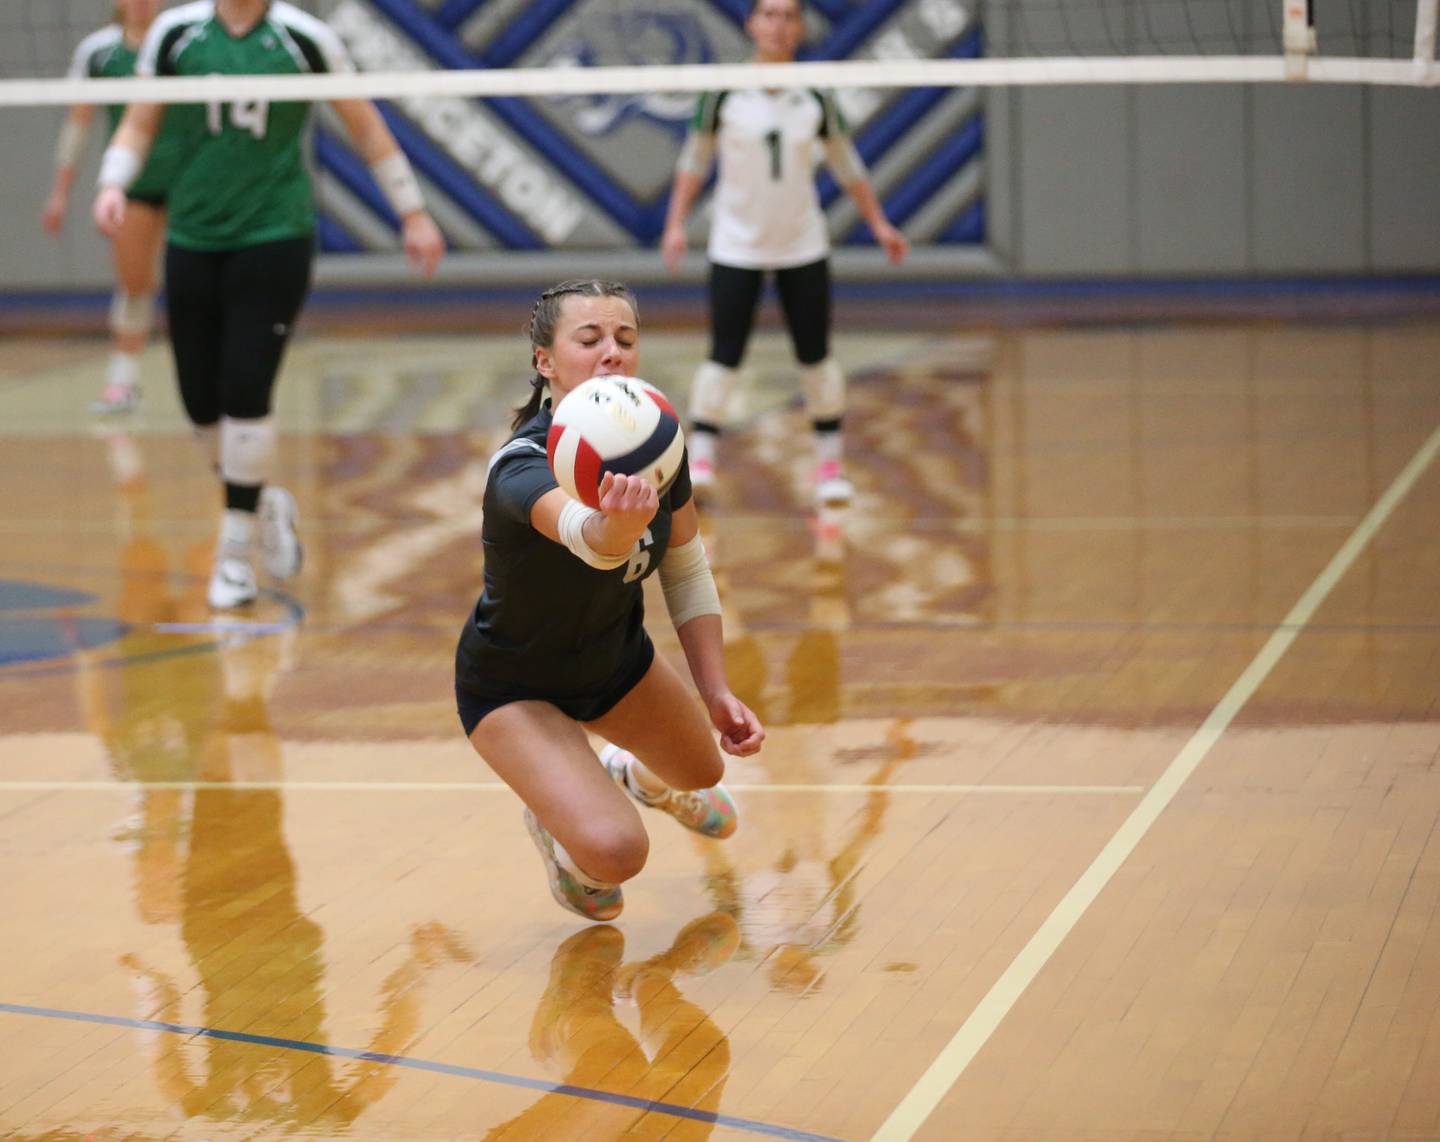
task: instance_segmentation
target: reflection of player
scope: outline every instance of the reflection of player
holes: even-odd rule
[[[562,941],[552,959],[549,981],[532,1021],[529,1043],[535,1059],[562,1067],[567,1085],[585,1087],[622,1075],[629,1084],[625,1094],[683,1105],[713,1114],[717,1111],[729,1069],[729,1043],[704,1011],[687,1001],[674,985],[674,977],[702,975],[726,962],[739,946],[740,936],[733,918],[717,911],[685,924],[666,951],[638,963],[622,964],[626,937],[619,929],[607,926],[588,927]],[[491,1130],[487,1138],[612,1137],[624,1130],[622,1116],[644,1113],[578,1099],[566,1093],[545,1096],[513,1119]],[[691,1071],[693,1082],[678,1081],[674,1067],[666,1065],[683,1042],[686,1056],[704,1061]],[[639,1014],[638,1039],[619,1021],[614,1008],[617,998],[635,1003]]]
[[[200,1081],[191,1077],[182,1038],[171,1033],[151,1036],[153,1073],[158,1087],[184,1117],[284,1124],[286,1130],[343,1131],[397,1083],[401,1069],[381,1058],[366,1058],[347,1065],[343,1079],[337,1079],[328,1057],[304,1050],[275,1049],[267,1062],[257,1062],[256,1047],[213,1037],[205,1038],[206,1073]],[[377,1056],[401,1054],[421,1033],[418,989],[429,972],[445,962],[473,962],[474,957],[453,932],[434,922],[412,928],[406,960],[379,985],[383,1019],[367,1050]],[[268,1008],[267,1015],[288,1039],[321,1043],[323,1013],[317,927],[297,915],[293,918],[304,925],[295,942],[269,947],[263,957],[275,957],[268,978],[283,977],[287,990],[282,1004]],[[181,995],[173,979],[129,954],[120,963],[129,970],[139,1006],[147,1019],[182,1024]],[[207,991],[206,1019],[229,1014],[235,999]],[[238,984],[246,978],[238,973],[257,969],[257,960],[248,956],[223,972]],[[265,982],[251,979],[244,986]]]
[[[822,504],[810,523],[814,539],[809,621],[788,659],[786,674],[790,697],[789,722],[793,724],[831,724],[841,716],[841,667],[839,631],[849,625],[844,556],[844,507]]]
[[[865,849],[877,837],[890,798],[884,786],[917,748],[903,720],[888,733],[881,766],[867,781],[873,787],[855,826],[836,848],[826,815],[833,799],[824,797],[815,811],[796,814],[792,803],[779,804],[762,797],[753,798],[749,812],[765,820],[742,851],[731,855],[703,848],[707,886],[717,907],[738,919],[743,937],[740,955],[764,961],[774,987],[798,992],[820,985],[824,973],[816,957],[853,939],[858,923],[857,877]],[[803,727],[808,748],[799,761],[811,778],[790,768],[796,758],[782,750],[759,760],[764,767],[787,766],[769,775],[777,783],[822,783],[833,756],[823,756],[824,742],[834,741],[837,755],[845,731],[842,720],[840,635],[850,622],[845,576],[847,509],[823,504],[809,521],[812,541],[809,565],[809,621],[786,658],[784,698],[770,697],[769,706],[784,706],[784,716],[775,715],[781,726]],[[741,632],[735,646],[726,641],[727,660],[750,664],[750,669],[731,668],[737,688],[756,709],[765,707],[764,655],[738,618],[726,612],[726,629]],[[778,839],[783,847],[757,863],[750,863],[763,846]],[[727,577],[733,569],[716,554],[716,579]],[[833,801],[834,807],[848,811],[850,801]]]
[[[773,987],[799,993],[822,985],[824,970],[816,958],[848,943],[859,930],[858,878],[866,849],[878,834],[890,799],[884,786],[917,748],[905,722],[898,721],[889,734],[886,762],[866,782],[876,789],[867,795],[856,825],[836,848],[826,833],[826,815],[823,811],[795,813],[792,805],[763,826],[765,839],[781,839],[785,846],[764,865],[743,869],[714,847],[704,851],[707,886],[717,907],[737,917],[744,940],[738,955],[764,961]],[[761,815],[777,810],[756,797],[753,813]]]
[[[196,544],[174,559],[155,533],[150,487],[140,441],[118,428],[103,434],[115,489],[122,543],[119,554],[116,616],[129,628],[118,644],[75,654],[77,694],[87,728],[102,741],[114,777],[132,784],[131,814],[111,835],[133,848],[136,901],[141,918],[150,923],[171,922],[179,916],[177,885],[187,826],[189,793],[173,788],[155,788],[154,783],[185,782],[195,777],[194,760],[209,729],[219,683],[212,656],[168,653],[187,646],[186,637],[155,633],[154,624],[202,620],[208,612],[202,595],[210,545]],[[119,670],[105,663],[115,658],[128,664]]]
[[[325,1043],[322,929],[298,907],[295,867],[283,834],[284,798],[278,789],[227,788],[225,783],[275,783],[283,773],[280,744],[269,724],[267,699],[283,649],[276,638],[238,636],[222,645],[223,700],[218,716],[191,760],[203,786],[195,791],[184,866],[177,869],[181,934],[204,995],[202,1023],[212,1028],[234,1027],[238,1012],[249,1018],[262,1010],[264,1029],[304,1043]],[[182,1037],[162,1033],[151,1038],[154,1077],[162,1092],[184,1116],[271,1122],[312,1130],[343,1129],[397,1082],[398,1069],[380,1060],[359,1060],[337,1075],[327,1055],[277,1048],[259,1060],[254,1046],[206,1036],[199,1076]],[[413,928],[407,957],[381,984],[382,1019],[368,1049],[379,1054],[400,1054],[420,1031],[418,988],[431,970],[446,962],[471,962],[474,957],[455,936],[437,923]],[[132,975],[143,1017],[181,1023],[181,992],[170,977],[133,954],[121,959]]]
[[[767,689],[766,651],[734,602],[742,593],[730,587],[732,572],[745,568],[743,563],[733,569],[722,556],[714,522],[702,523],[702,536],[712,557],[714,573],[724,608],[725,662],[736,694],[763,720],[775,720],[783,724],[831,724],[841,715],[841,679],[840,632],[850,624],[845,574],[845,505],[821,505],[809,522],[813,543],[809,572],[809,620],[786,658],[785,675],[788,708],[777,705]],[[767,556],[767,568],[773,572],[773,557]]]

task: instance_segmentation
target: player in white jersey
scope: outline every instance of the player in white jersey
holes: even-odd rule
[[[153,324],[158,258],[165,231],[165,192],[175,173],[174,148],[167,143],[157,148],[142,177],[128,191],[131,210],[112,242],[116,286],[109,315],[112,345],[103,391],[91,410],[104,414],[130,412],[138,402],[138,355],[143,351]],[[116,0],[113,22],[85,37],[73,53],[67,79],[118,78],[132,75],[137,51],[161,6],[161,0]],[[72,190],[95,111],[93,104],[78,104],[70,107],[56,143],[54,180],[41,217],[46,231],[55,236],[62,232]],[[107,107],[108,130],[113,131],[123,107]]]
[[[842,468],[845,377],[829,351],[831,296],[828,231],[813,181],[816,144],[823,146],[827,162],[892,262],[899,264],[908,252],[908,241],[887,219],[831,94],[802,90],[739,90],[702,95],[693,125],[679,159],[662,242],[663,257],[673,271],[686,250],[685,222],[713,159],[718,158],[713,220],[708,247],[711,342],[708,359],[699,367],[693,384],[688,442],[693,486],[701,490],[714,482],[716,441],[724,423],[729,396],[747,345],[766,271],[774,271],[782,309],[798,360],[816,447],[816,493],[822,504],[847,501],[852,491]],[[756,0],[745,26],[755,46],[756,63],[793,62],[805,28],[799,0]]]

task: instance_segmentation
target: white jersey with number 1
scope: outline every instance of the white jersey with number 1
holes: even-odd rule
[[[829,234],[815,185],[814,170],[822,145],[848,144],[845,124],[833,95],[813,90],[737,90],[702,95],[693,126],[697,139],[708,151],[712,143],[719,163],[708,252],[711,262],[750,269],[781,269],[813,263],[829,255]]]

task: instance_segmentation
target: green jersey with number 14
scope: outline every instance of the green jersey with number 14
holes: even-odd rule
[[[170,241],[180,247],[202,251],[233,249],[313,233],[315,221],[312,191],[301,144],[309,109],[308,103],[243,100],[221,103],[168,105],[165,112],[167,125],[173,117],[184,121],[183,137],[194,141],[194,152],[169,197]],[[241,35],[232,34],[216,16],[214,0],[203,0],[163,12],[151,27],[135,64],[138,76],[267,75],[352,71],[352,66],[339,38],[321,21],[280,0],[274,0],[256,26]]]

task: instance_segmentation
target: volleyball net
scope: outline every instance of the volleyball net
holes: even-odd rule
[[[60,105],[78,102],[205,102],[219,98],[317,99],[443,95],[484,98],[681,93],[735,87],[824,87],[855,89],[1098,83],[1214,83],[1298,81],[1426,86],[1440,83],[1435,57],[1438,0],[964,0],[810,0],[807,16],[811,37],[797,64],[764,66],[722,62],[746,55],[741,31],[750,0],[653,0],[647,5],[557,0],[525,5],[494,0],[300,0],[294,5],[328,21],[350,41],[374,39],[373,22],[387,22],[415,51],[362,51],[363,76],[74,81],[61,78],[77,42],[107,19],[111,6],[100,1],[11,0],[0,13],[0,106]]]
[[[62,108],[67,105],[375,99],[416,170],[453,251],[486,254],[603,251],[653,258],[679,146],[700,90],[834,88],[886,209],[916,245],[913,265],[958,266],[952,254],[996,248],[998,209],[1026,209],[1014,187],[996,187],[996,124],[1006,112],[990,113],[996,89],[1208,87],[1211,91],[1273,85],[1300,92],[1332,88],[1423,89],[1440,83],[1435,57],[1437,0],[807,0],[807,46],[793,65],[750,65],[744,25],[750,0],[296,0],[294,5],[326,21],[343,40],[358,69],[355,74],[132,79],[64,79],[74,45],[111,16],[104,0],[10,0],[0,8],[0,118],[22,153],[35,155],[30,186],[12,169],[9,195],[39,197]],[[333,115],[321,107],[312,140],[323,251],[339,254],[395,251],[394,220]],[[847,195],[822,171],[819,188],[839,250],[868,243],[867,233]],[[1036,136],[1037,115],[1006,125],[1012,135]],[[1170,134],[1192,132],[1204,113],[1194,108]],[[699,209],[692,216],[698,245],[706,220]]]

